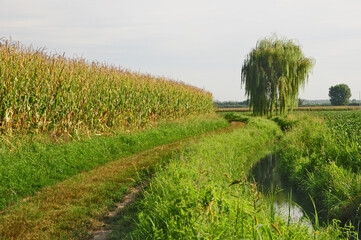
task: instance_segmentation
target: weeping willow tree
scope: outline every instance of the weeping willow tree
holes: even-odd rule
[[[255,115],[272,115],[273,111],[278,111],[278,106],[281,114],[286,112],[287,107],[297,106],[298,102],[298,98],[299,88],[304,86],[308,79],[310,71],[314,64],[314,60],[310,58],[306,58],[303,54],[300,46],[296,45],[292,40],[280,39],[274,35],[271,37],[258,41],[256,47],[247,55],[242,67],[241,76],[241,84],[245,86],[245,91],[251,106]]]

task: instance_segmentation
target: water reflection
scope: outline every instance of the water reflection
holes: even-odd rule
[[[255,180],[258,184],[259,190],[267,194],[273,193],[275,198],[274,203],[274,208],[277,214],[281,216],[286,220],[292,222],[305,222],[306,225],[310,226],[310,222],[308,220],[304,220],[304,213],[301,207],[297,203],[301,203],[299,194],[291,189],[287,184],[283,182],[280,176],[277,171],[277,166],[279,163],[278,159],[273,155],[268,155],[268,156],[260,160],[254,167],[252,171],[253,176]]]

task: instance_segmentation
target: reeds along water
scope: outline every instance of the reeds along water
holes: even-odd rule
[[[151,121],[157,121],[164,118],[175,118],[196,113],[208,112],[213,110],[212,95],[206,91],[178,82],[163,78],[154,77],[150,75],[133,72],[117,67],[95,62],[90,63],[82,59],[71,59],[58,54],[49,55],[42,49],[35,49],[31,47],[25,47],[18,43],[2,40],[0,46],[0,128],[2,132],[35,132],[72,133],[76,130],[82,129],[102,131],[114,128],[137,128]]]

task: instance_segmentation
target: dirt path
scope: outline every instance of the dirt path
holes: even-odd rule
[[[118,213],[127,206],[134,202],[136,200],[136,196],[141,192],[144,186],[145,185],[140,185],[136,187],[131,189],[129,193],[125,196],[123,201],[118,203],[116,203],[116,207],[113,211],[109,212],[108,216],[104,219],[105,221],[110,223],[115,221],[117,218]],[[90,231],[93,236],[92,240],[105,240],[115,227],[110,224],[105,224],[103,228],[99,230],[94,231]],[[211,134],[225,132],[230,132],[245,125],[243,122],[237,122],[233,121],[235,122],[231,122],[231,126],[228,128],[215,131],[211,133],[207,133],[207,134]],[[178,144],[178,142],[175,143]]]
[[[125,196],[123,201],[119,203],[115,203],[116,207],[113,211],[109,212],[109,214],[105,219],[110,222],[111,222],[117,218],[117,214],[123,209],[127,206],[135,201],[136,197],[142,190],[144,186],[140,185],[135,188],[132,188],[129,193]],[[106,224],[105,227],[107,229],[102,229],[95,231],[90,232],[93,236],[93,240],[105,240],[107,237],[112,231],[111,225],[107,225],[109,226],[108,228]]]
[[[104,231],[108,226],[100,220],[106,216],[115,216],[118,211],[107,212],[106,203],[110,199],[114,193],[120,194],[120,189],[128,188],[133,185],[134,179],[140,173],[139,169],[146,168],[167,157],[176,151],[182,149],[185,145],[195,141],[206,135],[228,132],[240,127],[245,124],[241,123],[233,122],[229,128],[213,131],[202,135],[189,138],[163,145],[111,162],[92,170],[74,176],[62,182],[46,188],[38,192],[33,196],[28,198],[3,212],[0,216],[0,239],[90,239],[89,229],[93,229],[92,233],[95,239],[104,239],[108,235],[110,231]],[[141,187],[137,187],[124,197],[122,203],[117,204],[117,210],[123,208],[134,200],[135,195],[140,191]]]

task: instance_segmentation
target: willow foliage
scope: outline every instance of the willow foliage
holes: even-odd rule
[[[310,58],[306,58],[301,51],[301,47],[295,44],[292,40],[280,39],[275,36],[258,41],[256,47],[247,56],[242,67],[241,78],[241,82],[245,87],[246,94],[249,99],[250,106],[252,107],[254,115],[272,115],[273,110],[277,111],[278,103],[281,114],[284,114],[288,106],[292,107],[297,105],[299,88],[304,86],[309,77],[309,73],[314,64],[314,60]]]

